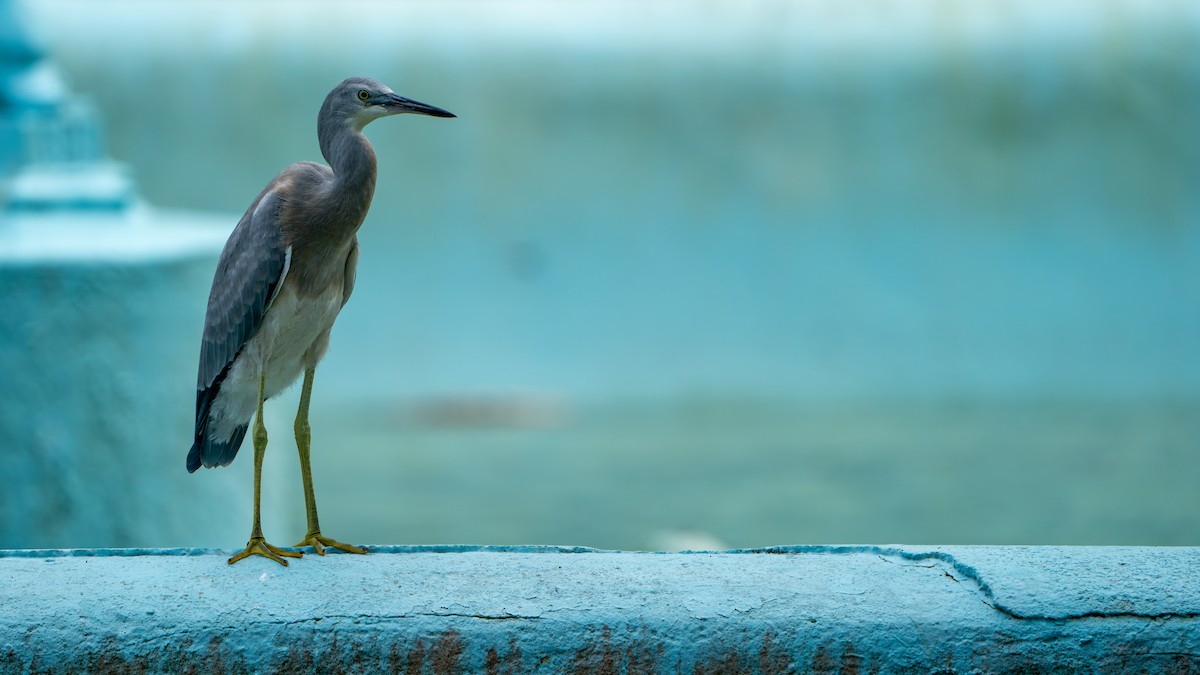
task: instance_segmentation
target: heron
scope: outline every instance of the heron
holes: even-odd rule
[[[261,472],[269,435],[263,422],[263,403],[304,376],[294,430],[300,461],[307,520],[307,534],[294,548],[310,547],[323,556],[327,547],[361,555],[366,549],[324,536],[319,525],[310,465],[311,436],[308,416],[315,370],[329,347],[331,327],[353,291],[359,255],[357,234],[372,201],[377,175],[375,151],[362,132],[365,126],[378,118],[407,113],[453,119],[449,111],[400,96],[387,86],[371,78],[353,76],[331,89],[319,110],[317,130],[320,149],[329,166],[313,162],[294,163],[275,176],[249,206],[225,244],[217,266],[205,316],[198,371],[194,442],[187,456],[187,471],[229,465],[235,458],[253,419],[254,472],[252,532],[245,548],[228,559],[229,565],[256,554],[284,564],[303,553],[270,545],[263,536],[260,519]]]

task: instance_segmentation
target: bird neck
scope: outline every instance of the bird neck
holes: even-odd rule
[[[360,218],[364,217],[373,195],[376,178],[376,156],[367,138],[359,130],[347,124],[333,130],[335,133],[320,133],[321,152],[333,171],[334,177],[332,188],[335,194],[347,209],[359,212]],[[330,130],[320,129],[325,132]]]

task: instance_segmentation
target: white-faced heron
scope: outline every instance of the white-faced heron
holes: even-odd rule
[[[326,546],[353,553],[366,553],[365,549],[325,537],[320,531],[310,468],[310,433],[308,413],[315,368],[328,349],[331,326],[353,291],[359,249],[356,234],[369,209],[376,181],[376,157],[362,130],[371,120],[403,113],[455,117],[445,110],[398,96],[392,89],[372,79],[359,77],[343,80],[326,97],[317,118],[320,149],[329,166],[311,162],[294,163],[276,176],[252,203],[228,239],[220,258],[208,303],[200,355],[194,443],[187,456],[187,470],[228,465],[235,458],[253,417],[255,457],[253,527],[246,548],[228,560],[230,564],[256,553],[286,565],[285,557],[299,557],[301,553],[272,546],[264,540],[260,523],[261,466],[268,439],[262,416],[263,402],[294,383],[303,374],[301,399],[294,427],[299,452],[307,516],[307,534],[297,547],[311,546],[322,555]]]

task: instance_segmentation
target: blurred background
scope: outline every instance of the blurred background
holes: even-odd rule
[[[716,548],[809,543],[1082,544],[1200,544],[1200,5],[1186,0],[1030,0],[684,1],[172,2],[35,0],[16,5],[73,90],[90,98],[107,133],[107,154],[127,165],[146,204],[219,218],[225,234],[273,174],[295,160],[320,160],[314,121],[323,96],[345,76],[367,74],[418,100],[454,111],[458,120],[400,117],[367,128],[379,160],[378,192],[364,228],[357,291],[334,328],[332,349],[316,376],[312,417],[315,486],[326,534],[355,543],[573,544],[622,549]],[[179,475],[191,437],[196,355],[215,252],[210,252],[171,324],[186,336],[169,364],[148,374],[164,392],[150,411],[121,408],[112,415],[168,419],[149,446]],[[300,538],[304,515],[291,427],[297,391],[268,404],[267,538]],[[244,536],[131,530],[39,541],[38,545],[240,545]],[[249,527],[250,447],[234,466],[178,480],[233,480],[247,501],[177,505]],[[29,545],[19,513],[6,544]],[[26,453],[0,434],[0,453]]]

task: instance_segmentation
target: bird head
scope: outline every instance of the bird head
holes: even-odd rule
[[[387,116],[408,113],[448,118],[454,118],[454,114],[440,108],[409,99],[396,94],[392,89],[374,79],[362,77],[355,77],[344,80],[329,93],[322,107],[321,115],[323,119],[338,118],[343,119],[359,131],[373,120]]]

